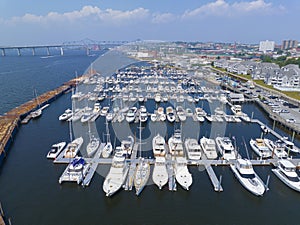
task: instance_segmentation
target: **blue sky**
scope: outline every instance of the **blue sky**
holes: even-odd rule
[[[49,1],[33,0],[0,0],[0,22],[1,28],[0,45],[58,44],[67,41],[75,41],[87,38],[95,40],[134,40],[139,38],[146,40],[168,40],[228,42],[257,43],[261,40],[274,40],[279,45],[283,39],[295,39],[300,41],[300,31],[299,27],[300,15],[300,4],[298,0],[200,0],[103,0],[53,0]]]

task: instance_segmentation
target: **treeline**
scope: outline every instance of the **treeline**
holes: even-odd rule
[[[263,61],[261,62],[268,62],[277,64],[281,67],[285,66],[289,64],[295,64],[299,66],[300,68],[300,58],[288,58],[287,60],[287,56],[281,56],[277,58],[276,59],[268,55],[263,55],[259,58]]]

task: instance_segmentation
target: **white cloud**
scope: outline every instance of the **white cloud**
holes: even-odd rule
[[[263,0],[244,1],[240,2],[229,3],[224,0],[216,0],[215,2],[211,2],[203,5],[198,8],[195,9],[190,11],[186,11],[183,15],[182,18],[186,18],[210,16],[226,16],[245,15],[245,13],[255,13],[259,12],[264,13],[276,13],[280,12],[285,11],[285,8],[282,6],[275,7],[272,3],[268,3]]]
[[[152,15],[152,23],[159,24],[164,23],[168,23],[174,21],[176,18],[176,16],[170,13],[164,13],[160,14],[156,13]]]
[[[148,10],[143,8],[139,8],[129,11],[123,11],[110,9],[102,10],[96,6],[95,7],[91,6],[85,6],[80,10],[74,10],[76,11],[66,12],[61,14],[56,12],[49,12],[46,16],[42,16],[31,14],[26,14],[21,17],[14,17],[5,22],[12,23],[21,23],[19,22],[28,23],[37,23],[58,22],[79,22],[82,20],[90,20],[94,22],[96,21],[111,24],[119,25],[123,23],[136,22],[149,16]]]

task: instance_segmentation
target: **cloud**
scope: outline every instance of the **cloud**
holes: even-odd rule
[[[263,0],[244,1],[240,2],[235,2],[231,4],[227,2],[224,0],[216,0],[215,2],[211,2],[203,5],[195,9],[190,11],[186,11],[182,16],[182,18],[204,17],[207,16],[237,16],[256,13],[263,13],[274,14],[276,13],[285,11],[285,8],[282,6],[273,6],[273,4],[272,3],[268,3]]]
[[[168,23],[173,21],[176,20],[176,16],[170,13],[164,13],[160,14],[156,13],[152,15],[152,23],[159,24],[164,23]]]
[[[147,9],[141,8],[134,9],[130,11],[125,11],[109,9],[103,10],[96,6],[84,6],[81,10],[77,10],[63,13],[51,12],[44,16],[42,16],[31,14],[26,14],[20,17],[14,17],[6,21],[8,23],[37,23],[60,22],[77,22],[89,20],[94,22],[95,21],[101,23],[105,23],[119,25],[126,23],[134,22],[134,23],[146,18],[149,16],[149,12]]]

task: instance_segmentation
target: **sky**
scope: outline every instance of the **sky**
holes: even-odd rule
[[[300,15],[300,0],[49,0],[0,0],[0,46],[20,45],[59,44],[69,41],[79,41],[87,38],[97,41],[133,41],[137,39],[147,40],[180,41],[221,42],[258,43],[262,40],[271,40],[279,44],[285,39],[292,39],[300,41],[300,31],[299,27]]]

